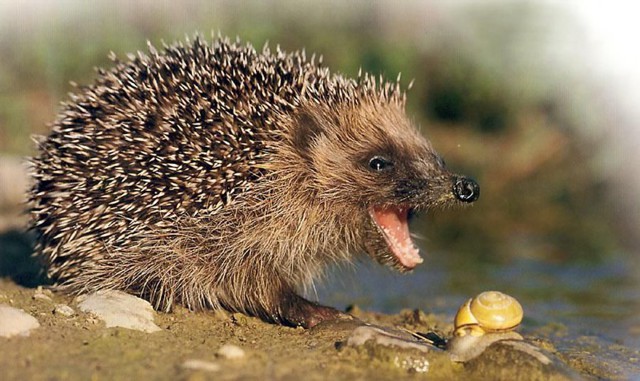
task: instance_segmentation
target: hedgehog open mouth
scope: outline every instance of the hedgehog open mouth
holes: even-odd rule
[[[370,209],[370,214],[372,219],[384,238],[388,246],[390,251],[401,266],[409,270],[414,268],[419,264],[423,262],[418,250],[411,237],[408,225],[408,216],[410,208],[405,206],[375,206]]]

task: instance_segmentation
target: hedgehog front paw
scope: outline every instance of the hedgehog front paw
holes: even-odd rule
[[[296,327],[311,328],[323,322],[331,320],[344,319],[352,320],[356,318],[348,314],[331,307],[324,306],[314,302],[309,301],[295,294],[290,294],[283,298],[280,310],[279,316],[274,319],[279,323]]]

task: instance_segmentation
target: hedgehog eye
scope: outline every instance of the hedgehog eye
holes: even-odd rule
[[[390,169],[393,167],[393,162],[381,156],[375,156],[370,159],[369,163],[369,167],[373,170],[380,172],[383,171]]]

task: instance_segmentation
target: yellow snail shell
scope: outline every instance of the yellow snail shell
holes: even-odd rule
[[[512,330],[518,326],[522,320],[523,316],[523,309],[519,302],[513,297],[497,291],[486,291],[471,299],[461,306],[455,318],[454,323],[455,329],[454,334],[457,336],[464,336],[468,334],[475,336],[481,336],[488,332],[504,332]]]

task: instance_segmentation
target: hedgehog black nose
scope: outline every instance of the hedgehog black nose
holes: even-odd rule
[[[473,180],[469,178],[461,177],[457,177],[454,181],[453,192],[456,198],[461,201],[469,203],[476,201],[479,197],[480,191],[479,185]]]

